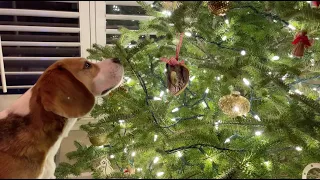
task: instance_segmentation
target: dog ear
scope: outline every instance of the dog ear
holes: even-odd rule
[[[44,107],[45,111],[50,111],[54,113],[63,117],[70,118],[77,118],[85,115],[90,112],[94,105],[95,99],[92,93],[88,90],[84,84],[74,77],[72,73],[65,69],[61,66],[56,66],[58,67],[45,72],[39,83],[39,90],[41,98],[41,102]]]

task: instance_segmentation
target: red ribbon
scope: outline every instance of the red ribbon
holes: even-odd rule
[[[305,34],[300,33],[300,34],[296,36],[296,37],[292,43],[293,44],[295,45],[296,44],[300,42],[301,42],[305,45],[307,46],[311,46],[311,44],[308,38]]]
[[[180,40],[178,45],[177,46],[176,53],[176,57],[172,57],[169,59],[165,58],[161,58],[160,60],[167,63],[168,64],[174,66],[172,65],[177,65],[184,64],[184,60],[180,61],[179,63],[178,59],[179,61],[179,55],[182,44],[184,33],[180,33]]]
[[[320,3],[320,1],[313,1],[311,2],[313,6],[319,7]]]

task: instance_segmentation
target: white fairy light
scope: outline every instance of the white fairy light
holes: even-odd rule
[[[204,70],[202,71],[205,73],[208,71]]]
[[[169,89],[166,89],[167,94],[169,91]]]
[[[277,20],[273,20],[273,22],[277,23]]]
[[[162,97],[164,95],[164,91],[161,91],[159,96]]]
[[[280,59],[280,57],[278,56],[273,56],[272,59],[273,60],[275,61]]]
[[[124,78],[128,84],[131,80],[131,78],[130,77],[124,77]]]
[[[269,75],[273,74],[271,73],[273,72],[268,72]]]
[[[246,51],[244,50],[243,50],[239,53],[243,56],[246,55]]]
[[[164,172],[157,172],[157,174],[155,174],[159,177],[164,175]]]
[[[189,32],[185,32],[184,34],[189,37],[191,37],[192,34]]]
[[[105,147],[102,145],[97,147],[100,149]]]
[[[153,163],[157,163],[159,161],[159,157],[155,157],[153,161]]]
[[[136,152],[132,152],[131,155],[133,158],[136,154]]]
[[[316,36],[315,40],[319,40],[318,36],[317,38]]]
[[[175,122],[176,120],[176,118],[172,118],[171,121]]]
[[[317,91],[317,88],[313,88],[314,91]]]
[[[163,14],[166,16],[171,16],[172,13],[169,11],[166,10],[162,11],[162,15]]]
[[[254,115],[254,118],[259,121],[261,121],[259,116],[258,115]]]
[[[289,24],[288,27],[288,28],[292,30],[296,30],[296,29],[293,25]]]
[[[281,79],[284,81],[288,76],[288,74],[285,74]]]
[[[264,163],[268,168],[270,165],[270,161],[265,161]]]
[[[174,24],[172,23],[170,23],[169,26],[174,26]]]
[[[177,155],[178,157],[182,157],[183,156],[181,152],[179,151],[178,150]]]
[[[293,58],[293,55],[291,54],[287,55],[291,58]]]
[[[113,6],[113,11],[120,11],[120,8],[118,6],[114,5]]]
[[[199,116],[201,117],[197,117],[197,119],[202,120],[203,118],[203,116]]]
[[[255,135],[258,136],[262,135],[262,132],[261,131],[257,131],[256,130]]]
[[[190,79],[190,81],[193,81],[195,78],[195,76],[192,76]]]
[[[299,91],[301,90],[296,89],[294,92],[300,95],[304,94],[302,93],[304,92]]]
[[[209,93],[209,89],[207,88],[206,87],[205,93],[208,94]]]
[[[224,143],[229,143],[230,142],[230,138],[227,138]]]
[[[154,135],[154,142],[157,140],[158,136],[159,135]]]
[[[123,125],[125,122],[125,120],[119,120],[120,125]]]
[[[241,111],[240,110],[238,106],[234,106],[233,109],[233,111],[237,112]]]
[[[223,36],[222,39],[222,41],[226,41],[227,37],[228,36]]]
[[[180,111],[179,110],[179,108],[175,108],[171,111],[174,112]]]
[[[154,97],[153,100],[160,100],[162,99],[158,97]]]
[[[137,171],[140,172],[142,171],[142,168],[137,168]]]
[[[128,147],[124,148],[124,153],[127,153],[127,148]]]
[[[165,74],[167,71],[167,69],[164,69]]]
[[[228,24],[229,24],[229,20],[227,19],[225,19],[225,23]]]
[[[203,100],[202,103],[201,103],[204,108],[208,107],[207,106],[207,105]]]
[[[302,151],[302,148],[298,146],[299,147],[294,148],[298,151]]]
[[[219,81],[221,80],[221,77],[220,78],[219,76],[215,78]]]
[[[245,78],[243,78],[243,81],[245,85],[249,86],[250,84],[249,80],[248,80]]]
[[[314,59],[311,59],[310,62],[311,62],[311,66],[314,66],[315,64],[315,63]]]
[[[115,155],[110,155],[111,160],[112,159],[115,158]]]

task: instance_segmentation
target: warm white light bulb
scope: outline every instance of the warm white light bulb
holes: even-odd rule
[[[153,161],[153,163],[157,163],[159,161],[159,157],[155,157]]]
[[[298,151],[302,151],[302,148],[298,146],[299,147],[294,148]]]
[[[156,176],[157,175],[159,177],[165,174],[163,173],[165,172],[157,172]]]
[[[269,75],[273,74],[271,73],[273,72],[268,72]]]
[[[155,100],[161,100],[161,98],[157,97],[152,98]]]
[[[137,168],[137,171],[140,172],[142,171],[142,168]]]
[[[244,50],[243,50],[239,53],[243,56],[246,55],[246,51]]]
[[[281,79],[284,81],[288,76],[288,74],[285,74]]]
[[[222,39],[222,41],[225,41],[227,38],[227,36],[223,36]]]
[[[159,96],[162,97],[164,95],[164,91],[161,91]]]
[[[181,152],[179,151],[178,150],[177,155],[178,157],[182,157],[183,156]]]
[[[207,105],[203,100],[202,105],[203,107],[207,107]]]
[[[134,157],[136,154],[136,152],[132,152],[131,156]]]
[[[115,155],[110,155],[111,160],[112,159],[115,158]]]
[[[175,122],[176,120],[176,118],[172,118],[171,121]]]
[[[230,142],[230,138],[227,138],[224,143],[229,143]]]
[[[189,32],[185,32],[185,35],[189,37],[191,37],[192,34]]]
[[[171,111],[174,112],[180,111],[179,110],[179,108],[175,108]]]
[[[258,115],[254,115],[254,118],[259,121],[261,121],[259,116]]]
[[[304,93],[299,90],[297,88],[294,92],[301,95]]]
[[[249,86],[250,84],[249,80],[248,80],[245,78],[243,78],[243,81],[245,85]]]
[[[291,58],[293,58],[293,55],[291,54],[287,55]]]
[[[262,135],[262,132],[261,131],[257,131],[256,130],[255,135],[258,136]]]
[[[281,58],[278,56],[274,56],[273,55],[272,60],[279,60]]]
[[[205,91],[206,95],[207,94],[209,93],[209,89],[207,88]]]
[[[241,111],[240,110],[238,106],[234,106],[233,109],[233,111],[237,112]]]
[[[157,140],[158,136],[159,135],[154,135],[154,142]]]
[[[124,153],[127,153],[127,148],[124,148]]]
[[[195,76],[192,76],[190,79],[190,81],[193,81],[195,78]]]
[[[227,18],[225,21],[226,24],[229,24],[229,20]]]
[[[293,25],[289,24],[288,27],[288,28],[292,30],[296,30],[296,29]]]
[[[166,16],[171,16],[172,13],[169,11],[166,10],[162,11],[162,15],[163,14]]]

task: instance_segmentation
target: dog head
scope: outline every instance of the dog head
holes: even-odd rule
[[[35,86],[35,87],[40,95],[41,103],[46,111],[50,111],[58,115],[68,118],[77,118],[86,115],[93,108],[95,101],[95,96],[105,96],[112,90],[118,87],[122,82],[124,70],[118,58],[104,60],[98,63],[93,63],[83,58],[69,58],[67,59],[59,60],[50,66],[41,76]]]

